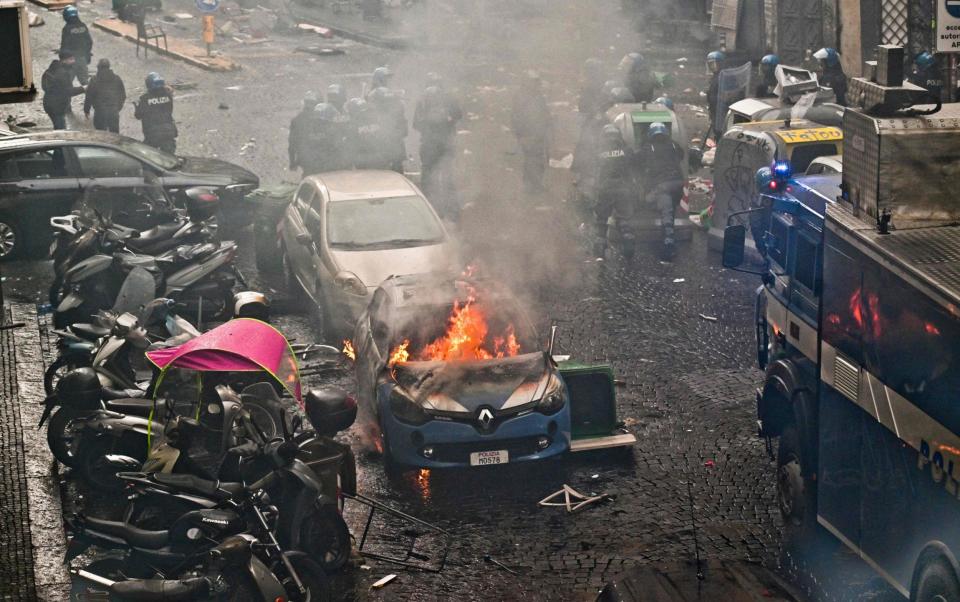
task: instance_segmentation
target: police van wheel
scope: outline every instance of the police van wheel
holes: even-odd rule
[[[5,215],[0,214],[0,261],[13,259],[19,256],[23,250],[23,239],[19,228],[12,219]]]
[[[947,602],[960,600],[960,583],[954,570],[944,558],[937,558],[926,563],[921,569],[917,578],[915,595],[910,599],[914,602]]]
[[[782,432],[779,441],[777,464],[777,490],[779,507],[785,522],[797,526],[803,525],[806,521],[805,513],[809,494],[807,485],[803,476],[801,451],[798,432],[795,425],[790,424]]]

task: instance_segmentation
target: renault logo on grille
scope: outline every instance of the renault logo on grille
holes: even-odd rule
[[[479,410],[477,417],[477,419],[481,426],[484,430],[488,429],[491,425],[494,419],[494,414],[490,408],[484,407]]]

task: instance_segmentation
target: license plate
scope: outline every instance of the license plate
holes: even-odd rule
[[[470,466],[478,466],[504,464],[509,463],[509,455],[507,450],[494,450],[492,451],[486,451],[474,452],[470,454]]]

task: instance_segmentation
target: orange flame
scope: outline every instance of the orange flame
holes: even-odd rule
[[[488,342],[489,327],[486,315],[475,302],[475,298],[471,296],[462,305],[458,302],[454,303],[453,310],[448,320],[448,328],[444,334],[427,345],[416,355],[416,359],[423,361],[460,361],[497,359],[516,356],[522,351],[512,323],[507,326],[502,336],[495,336]],[[405,340],[395,348],[390,355],[389,367],[409,360],[411,355],[408,349],[410,344],[410,340]]]
[[[398,363],[408,362],[410,354],[408,350],[410,343],[408,339],[403,341],[400,345],[394,348],[388,361],[388,366],[391,367]]]
[[[352,361],[356,361],[356,354],[352,342],[348,339],[344,339],[342,353]]]

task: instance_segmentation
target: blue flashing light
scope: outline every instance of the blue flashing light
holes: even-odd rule
[[[792,167],[789,161],[776,161],[773,165],[772,169],[774,177],[779,180],[784,180],[789,179],[792,175]]]

